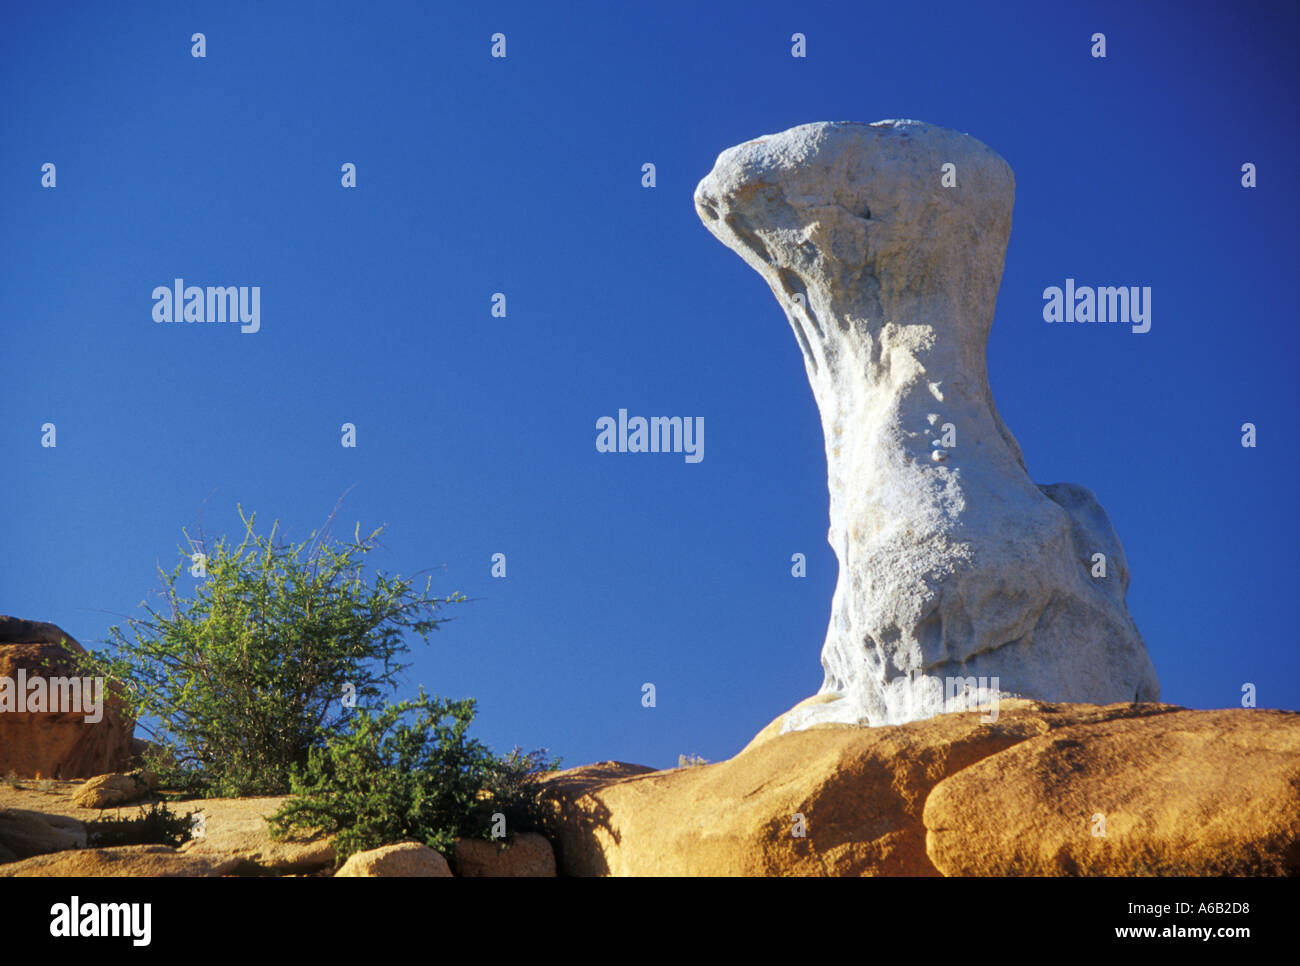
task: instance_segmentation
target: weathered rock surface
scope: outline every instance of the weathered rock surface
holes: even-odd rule
[[[87,842],[86,831],[82,823],[74,819],[24,809],[0,808],[0,865],[43,854],[86,847]]]
[[[73,803],[73,797],[83,785],[82,781],[24,780],[11,784],[6,781],[0,781],[0,808],[15,808],[59,815],[83,820],[95,818]]]
[[[922,809],[933,786],[961,770],[1025,741],[1071,726],[1081,729],[1112,720],[1166,715],[1177,709],[1163,704],[1065,705],[1003,699],[994,722],[977,712],[954,713],[901,725],[868,728],[834,725],[781,734],[773,722],[737,757],[714,764],[663,771],[611,762],[560,772],[543,780],[544,793],[555,809],[548,832],[556,848],[561,873],[568,875],[940,875],[926,854]],[[795,835],[801,815],[803,836]]]
[[[913,121],[882,121],[875,124],[818,123],[759,138],[724,151],[695,191],[696,209],[707,228],[767,280],[790,321],[820,411],[828,460],[831,544],[841,564],[822,656],[826,702],[792,713],[785,726],[800,729],[819,722],[897,724],[952,709],[948,689],[995,688],[1006,694],[1056,701],[1109,703],[1158,699],[1158,680],[1125,602],[1130,573],[1120,541],[1092,492],[1074,484],[1034,485],[1019,446],[999,415],[988,384],[985,354],[1011,223],[1015,179],[1005,161],[972,137]],[[943,164],[955,164],[957,187],[942,187]],[[1105,554],[1106,577],[1093,577],[1094,554]]]
[[[334,877],[451,877],[452,873],[444,856],[440,853],[421,843],[405,842],[352,854]]]
[[[275,813],[287,796],[240,799],[199,799],[168,802],[168,809],[179,815],[190,813],[201,815],[204,835],[182,846],[180,852],[217,859],[230,858],[237,860],[236,873],[241,875],[306,874],[330,868],[336,861],[332,840],[326,837],[280,841],[271,839],[265,817]],[[23,781],[17,789],[0,782],[0,809],[13,808],[42,812],[47,819],[62,816],[83,820],[96,818],[97,814],[78,805],[74,798],[84,783],[64,782],[34,783]],[[136,814],[136,806],[126,806],[120,817],[129,818]],[[45,783],[51,786],[47,792],[39,789]]]
[[[325,837],[308,838],[300,837],[284,840],[272,839],[265,819],[276,812],[288,796],[240,799],[200,799],[169,804],[170,810],[182,815],[189,812],[202,816],[203,836],[181,845],[181,851],[188,855],[214,857],[232,856],[238,861],[236,872],[242,875],[261,874],[310,873],[331,867],[336,860],[332,839]]]
[[[127,717],[121,703],[104,694],[103,719],[91,724],[83,713],[60,711],[6,711],[0,714],[0,776],[14,770],[19,777],[81,778],[127,769],[133,754],[132,740],[134,723]],[[15,688],[21,678],[80,677],[80,672],[69,659],[69,653],[85,653],[79,643],[53,624],[0,616],[0,688]]]
[[[541,784],[553,810],[547,830],[562,875],[1300,875],[1300,713],[1258,710],[1189,711],[1165,704],[1069,705],[1003,699],[995,714],[955,713],[895,726],[865,728],[825,722],[809,730],[781,733],[781,715],[732,760],[663,772],[611,761],[545,776]],[[158,847],[86,849],[82,823],[67,818],[87,814],[72,801],[77,782],[0,784],[0,875],[212,875],[322,872],[335,861],[328,842],[271,842],[263,821],[284,798],[175,802],[174,811],[204,811],[209,835],[179,851]],[[521,855],[476,856],[472,849],[452,855],[461,875],[521,874]],[[370,871],[360,858],[348,875],[426,875],[411,859],[425,847],[405,844],[410,856],[382,861]],[[37,859],[23,857],[54,849],[71,849]],[[1100,814],[1106,837],[1092,836]],[[834,699],[820,694],[803,705]],[[435,859],[432,874],[447,875]],[[511,871],[493,863],[517,862]]]
[[[149,775],[142,771],[130,774],[118,773],[97,776],[88,780],[73,796],[74,803],[83,808],[101,809],[140,801],[149,797],[156,786],[156,780],[151,784]]]
[[[464,838],[457,840],[450,861],[457,877],[555,877],[557,873],[554,851],[549,841],[538,833],[524,832],[516,835],[512,843],[507,844],[478,839]]]
[[[983,760],[937,784],[926,803],[927,852],[934,865],[948,875],[1035,875],[1177,876],[1300,875],[1300,714],[1258,709],[1184,711],[1151,717],[1120,719],[1056,730]]]
[[[211,877],[230,874],[239,863],[234,858],[185,855],[163,845],[137,845],[58,852],[0,866],[0,877]]]

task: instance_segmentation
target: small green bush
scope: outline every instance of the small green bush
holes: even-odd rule
[[[132,635],[110,628],[111,650],[84,656],[87,674],[103,675],[118,684],[133,716],[156,741],[145,762],[168,788],[207,797],[281,794],[289,791],[291,769],[306,764],[308,752],[342,729],[352,702],[363,705],[391,693],[409,648],[402,637],[410,630],[425,639],[444,622],[439,609],[466,599],[458,593],[438,599],[406,578],[378,574],[367,580],[363,564],[383,528],[363,539],[359,525],[351,542],[335,544],[323,533],[294,546],[276,542],[276,525],[263,537],[240,509],[246,532],[241,544],[190,542],[174,572],[162,572],[166,612],[146,606],[147,618],[130,620]],[[206,575],[187,599],[177,583],[195,553],[204,555]]]
[[[126,819],[98,819],[85,823],[88,848],[148,844],[159,844],[177,847],[190,840],[192,834],[193,812],[180,816],[170,811],[165,803],[155,802],[147,812],[141,807],[139,816]]]
[[[391,704],[374,714],[359,708],[351,717],[347,731],[330,736],[322,748],[310,750],[306,766],[292,769],[292,797],[269,821],[273,837],[282,838],[295,829],[333,834],[339,863],[355,852],[413,839],[446,854],[457,837],[493,838],[493,813],[505,814],[507,837],[532,825],[536,812],[527,777],[559,764],[544,762],[545,751],[496,758],[486,746],[466,734],[476,708],[473,699],[456,701],[427,696],[422,690],[418,699]]]

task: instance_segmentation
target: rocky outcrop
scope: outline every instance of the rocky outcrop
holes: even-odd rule
[[[775,721],[735,758],[714,764],[659,772],[613,762],[560,772],[543,780],[544,794],[554,810],[550,833],[563,875],[889,875],[934,876],[941,874],[927,857],[922,811],[931,789],[948,777],[1020,743],[1066,727],[1167,714],[1174,706],[1118,704],[1106,707],[1009,700],[1001,702],[996,722],[986,722],[979,712],[952,713],[902,725],[868,728],[832,725],[781,734]]]
[[[26,686],[34,680],[81,678],[81,673],[69,655],[85,652],[79,643],[53,624],[0,616],[0,776],[11,771],[24,778],[83,778],[127,769],[133,754],[132,738],[134,726],[121,704],[104,689],[101,721],[88,721],[84,701],[80,711],[54,710],[18,710],[17,691],[24,690],[22,704],[26,706],[30,692]],[[71,689],[63,690],[59,703],[62,708]]]
[[[538,833],[525,832],[516,834],[513,842],[503,843],[467,838],[457,839],[450,861],[457,877],[555,877],[557,873],[554,851],[549,841]]]
[[[994,715],[964,711],[894,726],[859,727],[828,723],[807,730],[781,733],[779,716],[732,760],[662,771],[612,761],[547,775],[539,779],[554,853],[536,836],[521,833],[512,847],[462,840],[448,858],[458,875],[849,875],[1300,875],[1300,713],[1250,709],[1195,711],[1160,704],[1071,705],[1004,699]],[[285,799],[205,800],[169,804],[176,813],[203,812],[206,836],[181,848],[85,849],[86,833],[72,798],[79,785],[58,782],[0,787],[0,875],[261,875],[326,874],[335,862],[330,840],[271,841],[264,821]],[[423,845],[407,843],[355,859],[345,876],[449,875],[452,868]]]
[[[1034,485],[1018,444],[997,411],[988,382],[985,354],[1011,223],[1015,179],[1006,161],[972,137],[913,121],[808,124],[729,148],[695,190],[695,207],[705,226],[767,281],[792,326],[822,419],[829,478],[830,542],[841,564],[822,655],[826,701],[791,714],[784,727],[804,728],[819,722],[878,724],[906,722],[964,705],[963,692],[992,691],[1054,701],[1109,703],[1158,699],[1158,681],[1125,602],[1130,573],[1120,541],[1093,493],[1074,484]]]
[[[23,809],[7,808],[0,810],[0,864],[9,863],[34,856],[85,847],[87,843],[86,829],[81,822],[67,817]]]
[[[100,809],[136,802],[149,797],[156,787],[156,780],[151,773],[137,772],[129,774],[117,773],[97,776],[87,781],[73,796],[73,801],[79,808]]]
[[[212,877],[231,874],[238,864],[237,860],[227,857],[217,857],[185,855],[170,847],[159,845],[137,845],[58,852],[0,866],[0,877]]]
[[[442,854],[421,843],[404,842],[352,854],[336,874],[336,877],[451,877],[452,873],[446,860]]]
[[[732,760],[659,772],[613,762],[556,773],[543,780],[543,795],[552,807],[551,835],[563,875],[907,875],[1196,875],[1300,873],[1300,713],[1255,710],[1191,711],[1160,704],[1071,705],[1004,699],[993,722],[978,712],[958,712],[900,725],[865,728],[826,724],[808,730],[780,733],[779,718]],[[1105,839],[1092,835],[1097,814],[1104,816]]]
[[[276,812],[288,797],[279,796],[247,799],[201,799],[169,801],[166,807],[177,816],[192,814],[197,822],[196,837],[179,848],[179,853],[215,860],[235,860],[234,875],[285,875],[314,874],[332,868],[336,861],[332,839],[328,837],[295,837],[284,840],[272,839],[265,819]],[[77,804],[75,796],[86,788],[84,783],[60,782],[39,783],[23,782],[14,787],[0,782],[0,815],[5,810],[19,810],[43,813],[40,817],[58,825],[69,819],[78,819],[71,824],[80,830],[82,820],[88,821],[99,817],[98,812]],[[121,818],[134,817],[137,809],[128,805]],[[154,777],[145,773],[142,777],[147,783]]]
[[[1244,876],[1300,874],[1300,714],[1254,709],[1184,711],[1141,719],[1120,719],[1056,730],[974,764],[939,783],[925,804],[928,858],[946,875]]]
[[[336,859],[332,841],[329,837],[273,839],[266,821],[287,800],[286,796],[245,799],[201,799],[170,804],[169,808],[178,814],[193,813],[201,818],[201,835],[184,844],[180,850],[187,855],[214,857],[230,856],[238,860],[237,873],[243,875],[312,873],[334,866]]]

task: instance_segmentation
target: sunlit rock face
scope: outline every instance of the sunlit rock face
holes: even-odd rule
[[[1066,702],[1156,701],[1160,692],[1155,672],[1125,602],[1129,571],[1119,539],[1093,493],[1075,484],[1037,485],[1029,478],[1019,445],[998,414],[988,383],[985,353],[1011,225],[1015,179],[1006,161],[972,137],[914,121],[807,124],[727,149],[695,191],[695,207],[705,226],[766,279],[792,326],[822,419],[830,492],[830,540],[840,567],[822,659],[826,700],[792,712],[784,726],[797,730],[821,722],[897,724],[967,705],[966,689]]]

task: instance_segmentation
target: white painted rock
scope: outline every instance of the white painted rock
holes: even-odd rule
[[[1018,444],[998,414],[988,383],[985,354],[1011,223],[1015,181],[1008,163],[970,136],[913,121],[883,121],[873,124],[816,122],[725,150],[695,191],[696,209],[707,228],[765,278],[789,317],[821,415],[830,477],[830,542],[841,564],[822,661],[829,700],[791,712],[785,730],[830,722],[893,725],[961,707],[963,684],[1050,701],[1099,703],[1158,700],[1159,682],[1124,601],[1130,576],[1120,541],[1093,493],[1075,484],[1034,485]],[[955,187],[943,187],[944,164],[955,165]],[[1106,575],[1094,578],[1095,554],[1104,554]]]

